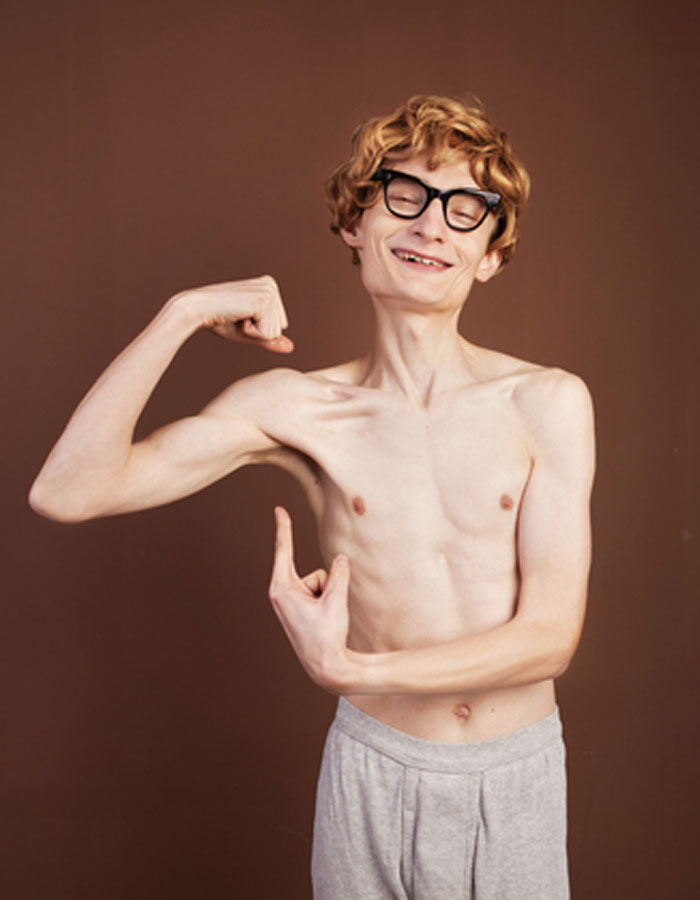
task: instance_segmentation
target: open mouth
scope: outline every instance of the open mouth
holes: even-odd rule
[[[424,267],[442,270],[449,268],[452,265],[439,259],[432,257],[423,255],[416,252],[402,249],[393,249],[391,252],[399,259],[405,262]]]

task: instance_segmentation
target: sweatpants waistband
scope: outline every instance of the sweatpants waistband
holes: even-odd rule
[[[542,720],[498,738],[472,743],[447,743],[422,740],[393,728],[372,717],[341,697],[339,701],[333,726],[366,745],[404,765],[427,770],[459,773],[476,772],[512,763],[539,752],[552,745],[562,741],[562,726],[558,708]]]

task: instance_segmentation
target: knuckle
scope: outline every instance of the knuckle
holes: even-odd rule
[[[272,275],[267,274],[260,277],[260,281],[263,286],[269,290],[276,292],[279,290],[278,285],[275,279]]]

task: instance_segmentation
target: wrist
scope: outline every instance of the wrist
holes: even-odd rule
[[[173,296],[164,305],[155,321],[161,324],[166,325],[189,337],[205,325],[199,306],[190,292],[184,291]]]
[[[375,667],[373,663],[376,654],[362,652],[346,649],[342,663],[336,672],[334,692],[341,695],[362,694],[373,693],[373,681],[372,674]]]

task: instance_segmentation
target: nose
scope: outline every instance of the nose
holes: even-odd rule
[[[440,199],[435,196],[424,210],[412,223],[412,232],[423,237],[426,240],[432,241],[435,240],[440,241],[444,240],[447,227],[444,217],[442,206]]]

